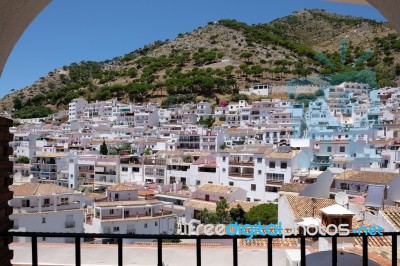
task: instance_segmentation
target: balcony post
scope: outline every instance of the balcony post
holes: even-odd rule
[[[233,237],[233,266],[238,266],[238,248],[237,237]]]
[[[32,258],[32,264],[33,266],[37,266],[38,264],[37,246],[37,238],[38,237],[34,236],[31,238]]]
[[[397,236],[398,235],[394,234],[392,236],[392,265],[395,266],[397,265]]]
[[[158,253],[157,253],[158,255],[158,266],[163,266],[162,257],[162,239],[160,238],[158,238],[158,249],[157,247]]]
[[[363,266],[368,266],[368,237],[366,233],[364,233],[366,234],[362,236],[363,244],[363,257],[362,255],[363,259]]]
[[[306,246],[305,237],[306,236],[302,235],[300,237],[300,242],[301,256],[301,260],[300,265],[302,266],[306,266]]]
[[[197,266],[201,266],[201,240],[202,239],[198,238],[196,240],[196,254]]]

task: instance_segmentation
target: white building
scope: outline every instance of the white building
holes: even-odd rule
[[[28,183],[17,186],[11,187],[15,197],[10,202],[10,206],[14,208],[14,211],[10,218],[14,223],[13,231],[32,232],[50,232],[73,233],[83,233],[83,227],[84,213],[83,206],[84,202],[82,192],[74,192],[66,188],[52,184],[38,184]],[[55,238],[38,238],[38,241],[63,242],[71,242],[71,239]],[[30,238],[19,237],[18,241],[23,242],[30,241]]]
[[[177,217],[173,212],[174,204],[157,200],[140,200],[137,196],[137,189],[121,184],[111,187],[107,192],[108,199],[114,201],[102,202],[94,202],[93,207],[88,209],[85,220],[85,232],[90,233],[105,233],[128,234],[175,234],[174,228]],[[128,243],[136,241],[135,239],[127,239],[123,242]]]
[[[86,106],[88,103],[87,101],[81,98],[77,98],[79,99],[73,99],[69,104],[69,109],[68,113],[69,121],[76,120],[80,119],[81,118],[83,114],[83,110]]]

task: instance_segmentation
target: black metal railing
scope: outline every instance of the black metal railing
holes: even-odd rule
[[[201,241],[207,239],[232,239],[232,246],[233,266],[238,266],[238,239],[243,239],[249,237],[243,235],[239,236],[217,235],[209,236],[203,235],[199,236],[175,235],[164,235],[122,234],[101,234],[79,233],[50,233],[28,232],[0,232],[0,239],[3,237],[31,237],[32,261],[32,266],[38,266],[38,250],[37,241],[38,237],[65,238],[73,238],[75,241],[75,265],[81,265],[81,239],[86,238],[103,238],[116,239],[118,250],[118,265],[123,266],[123,239],[146,239],[157,240],[157,266],[164,266],[163,262],[162,241],[168,239],[192,239],[196,240],[196,265],[201,266]],[[337,237],[360,237],[359,233],[352,233],[346,236],[335,235],[333,236],[317,234],[312,236],[302,235],[295,235],[285,236],[285,238],[294,238],[300,240],[300,253],[301,257],[300,266],[306,266],[306,239],[310,237],[315,238],[323,237],[326,238],[332,238],[332,265],[337,266],[338,258]],[[400,234],[400,232],[383,232],[382,236],[390,236],[392,240],[392,266],[398,266],[397,247],[397,238]],[[273,239],[281,238],[281,236],[258,236],[252,238],[261,238],[268,239],[267,250],[267,263],[264,265],[273,266]],[[373,237],[380,237],[377,235],[369,235],[360,233],[363,240],[362,249],[362,266],[368,266],[368,238]]]

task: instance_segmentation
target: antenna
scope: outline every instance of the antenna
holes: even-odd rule
[[[335,199],[336,203],[342,206],[346,205],[347,203],[348,205],[349,199],[348,195],[344,192],[338,192],[335,197]]]

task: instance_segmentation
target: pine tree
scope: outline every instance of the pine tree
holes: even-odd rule
[[[103,140],[103,143],[100,147],[100,152],[102,155],[106,155],[108,154],[108,150],[107,146],[105,142],[105,140]]]

